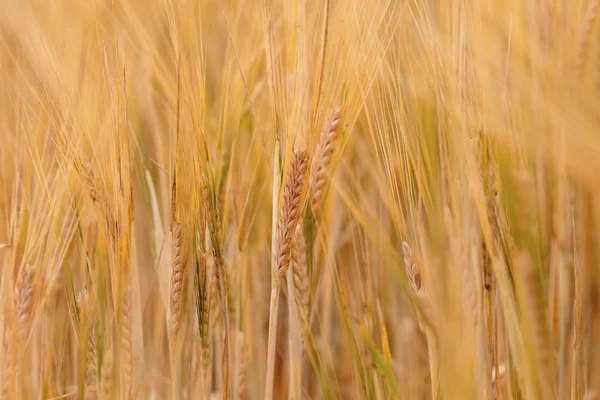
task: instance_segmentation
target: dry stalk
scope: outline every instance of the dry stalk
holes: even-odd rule
[[[274,377],[275,357],[276,339],[278,316],[279,287],[277,270],[278,256],[278,242],[277,217],[279,206],[280,174],[279,153],[279,141],[277,141],[275,147],[273,159],[272,206],[272,210],[271,267],[271,291],[269,313],[269,323],[267,351],[267,364],[265,390],[265,400],[272,400],[273,396],[273,385]]]
[[[288,313],[288,340],[289,362],[289,375],[290,379],[289,386],[289,398],[298,400],[301,399],[301,389],[302,385],[301,381],[302,375],[301,361],[302,339],[301,332],[300,311],[297,305],[299,301],[296,297],[296,292],[294,284],[293,266],[287,273]]]

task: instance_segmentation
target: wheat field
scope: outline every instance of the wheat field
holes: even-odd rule
[[[600,57],[600,0],[0,0],[0,399],[458,399],[600,399]]]

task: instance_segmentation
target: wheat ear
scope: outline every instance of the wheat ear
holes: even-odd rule
[[[79,309],[80,315],[84,315],[88,323],[87,340],[85,372],[85,380],[86,384],[91,383],[96,376],[97,370],[97,357],[95,336],[94,332],[95,326],[95,321],[92,316],[92,312],[90,304],[89,292],[87,290],[82,293],[80,292],[77,297],[77,305]],[[81,332],[86,333],[81,327],[83,325],[80,325]]]
[[[338,106],[333,109],[327,121],[324,126],[318,143],[314,153],[312,168],[311,191],[310,200],[313,214],[317,215],[321,205],[325,196],[325,192],[329,170],[336,144],[341,132],[341,119],[342,107]]]
[[[237,345],[238,349],[238,366],[236,386],[236,392],[239,400],[244,400],[248,398],[247,383],[247,343],[245,342],[243,332],[239,332],[238,337],[238,341]]]
[[[438,398],[438,371],[437,348],[435,335],[432,329],[424,324],[419,311],[417,309],[417,315],[419,326],[425,333],[427,339],[431,382],[432,398]],[[403,242],[403,248],[406,273],[411,288],[421,299],[425,298],[425,294],[423,288],[420,270],[413,257],[412,250],[408,243]]]
[[[300,320],[303,314],[308,317],[308,302],[309,298],[308,273],[308,268],[306,256],[306,243],[301,224],[299,224],[296,229],[291,261],[294,280],[294,291],[296,306],[297,304]]]
[[[290,263],[292,242],[296,231],[296,227],[300,218],[301,212],[301,203],[303,191],[304,177],[308,164],[308,158],[306,150],[294,151],[293,157],[284,188],[278,227],[278,264],[277,275],[283,278],[286,274]]]
[[[583,72],[583,66],[585,62],[589,46],[590,37],[600,9],[600,0],[591,0],[587,8],[582,22],[579,27],[577,42],[577,50],[574,68],[574,74],[577,79],[580,79]]]
[[[209,280],[207,266],[206,239],[206,213],[203,209],[200,214],[199,231],[197,234],[197,253],[195,281],[196,288],[195,292],[196,296],[196,305],[199,328],[201,347],[201,377],[202,392],[205,397],[208,393],[207,390],[208,374],[210,366],[210,350],[209,346],[210,340],[210,335],[209,331],[210,325],[210,312],[211,286]]]
[[[121,345],[123,365],[123,388],[126,394],[126,397],[129,398],[131,394],[132,370],[132,360],[131,327],[131,288],[129,280],[124,284],[126,285],[124,293],[124,297],[122,303],[122,308],[121,313],[122,317],[121,322]]]
[[[112,350],[108,347],[104,353],[104,358],[102,363],[101,378],[100,384],[101,394],[101,399],[106,400],[112,399],[112,394],[113,390],[112,386],[113,370],[113,357]]]
[[[308,159],[307,150],[294,150],[284,185],[282,199],[276,231],[276,243],[273,247],[276,251],[273,260],[272,281],[269,328],[267,366],[266,399],[271,400],[273,395],[274,363],[276,343],[278,312],[278,305],[282,278],[286,276],[289,269],[294,236],[301,213],[301,206],[305,175],[308,165]],[[274,170],[274,189],[273,193],[274,213],[273,225],[275,226],[279,180],[277,160]],[[278,155],[276,150],[275,158]]]
[[[4,358],[4,362],[2,366],[2,386],[1,399],[9,399],[11,394],[12,387],[11,386],[13,379],[15,371],[16,360],[12,350],[10,346],[12,341],[13,332],[11,331],[9,327],[6,327],[2,339],[2,349]]]
[[[96,342],[94,332],[94,325],[92,321],[87,341],[86,358],[86,370],[85,374],[86,378],[86,383],[88,384],[92,382],[96,376],[97,372],[97,364],[98,362],[97,357]]]
[[[182,226],[180,222],[176,221],[173,225],[172,232],[172,264],[171,287],[171,308],[170,327],[172,340],[175,341],[180,330],[182,309],[182,295],[184,286],[185,272],[186,268],[182,243]]]
[[[34,269],[31,265],[27,264],[22,271],[21,279],[16,288],[15,293],[15,297],[17,317],[17,325],[19,337],[23,342],[26,340],[29,334],[29,328],[34,306],[33,287]]]
[[[201,187],[203,195],[203,202],[208,221],[214,264],[214,276],[217,287],[216,288],[220,299],[222,320],[225,333],[224,338],[224,349],[222,357],[223,391],[223,399],[227,400],[229,383],[229,356],[231,352],[229,317],[229,310],[227,288],[227,276],[224,259],[221,235],[221,228],[220,217],[212,193],[209,191],[208,180],[206,176],[202,174],[201,181]]]
[[[288,341],[290,377],[290,398],[299,399],[302,397],[301,387],[302,389],[302,339],[305,329],[304,321],[308,319],[306,315],[308,308],[308,277],[306,259],[306,247],[301,223],[299,223],[296,228],[292,246],[291,259],[291,268],[287,275],[289,327],[288,332]]]

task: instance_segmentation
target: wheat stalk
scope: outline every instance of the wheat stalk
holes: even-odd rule
[[[301,205],[304,188],[304,178],[308,164],[307,150],[295,150],[293,154],[285,181],[276,232],[276,246],[274,239],[272,245],[276,251],[276,255],[272,261],[272,281],[268,344],[266,393],[264,397],[268,400],[272,399],[273,391],[274,367],[277,329],[278,307],[281,281],[286,275],[289,268],[294,237],[301,212]],[[279,168],[276,150],[275,157],[273,192],[273,202],[274,206],[273,225],[275,225],[275,212],[278,201]],[[288,278],[288,284],[292,283]]]
[[[273,388],[276,341],[276,328],[278,320],[278,313],[279,289],[277,269],[278,261],[278,232],[277,227],[279,203],[280,177],[279,146],[279,141],[276,141],[275,148],[273,155],[272,199],[271,244],[271,291],[269,313],[269,325],[267,349],[267,362],[265,392],[265,400],[272,400],[273,396]]]

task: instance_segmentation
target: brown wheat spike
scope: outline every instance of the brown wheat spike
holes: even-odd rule
[[[600,0],[591,0],[585,12],[584,18],[579,27],[577,42],[577,52],[574,67],[574,74],[577,79],[581,78],[582,73],[589,46],[590,37],[597,18],[600,4]]]
[[[308,287],[308,267],[306,257],[306,244],[301,224],[297,225],[292,254],[292,270],[294,277],[294,286],[296,303],[299,310],[299,315],[301,315],[308,312],[308,302],[309,298]]]
[[[31,265],[27,264],[22,271],[21,279],[17,284],[15,292],[15,300],[17,315],[17,324],[19,336],[21,340],[25,340],[29,334],[29,325],[31,321],[31,316],[33,312],[34,301],[33,294],[33,285],[34,271]]]
[[[478,138],[478,151],[480,159],[478,166],[480,177],[483,187],[485,201],[489,225],[492,231],[492,239],[494,244],[498,242],[499,238],[499,233],[498,228],[500,219],[499,216],[499,199],[497,187],[497,183],[492,154],[490,147],[484,144],[483,136],[480,134]],[[492,289],[493,281],[493,276],[491,268],[491,256],[493,249],[488,249],[483,237],[481,244],[482,248],[483,263],[482,271],[484,288],[489,291]]]
[[[95,207],[100,211],[105,214],[106,221],[110,232],[114,235],[117,228],[117,225],[109,204],[106,198],[102,196],[99,187],[99,182],[90,162],[84,164],[80,162],[78,168],[80,172],[81,178],[84,182],[88,190],[88,193]]]
[[[327,121],[324,126],[318,143],[314,153],[312,169],[311,190],[311,194],[310,198],[313,215],[317,213],[324,198],[329,169],[336,144],[341,132],[341,119],[342,107],[338,106],[333,109]]]
[[[98,189],[97,179],[93,170],[90,163],[87,163],[81,167],[82,178],[87,186],[89,195],[93,203],[99,203],[100,197]]]
[[[277,273],[281,278],[286,275],[290,260],[291,247],[297,224],[301,214],[301,199],[303,190],[304,176],[307,169],[308,158],[306,150],[300,150],[294,152],[284,188],[283,196],[278,225],[278,269]]]
[[[407,277],[411,288],[415,293],[419,293],[421,286],[421,276],[420,271],[414,260],[412,256],[412,251],[407,242],[403,242],[403,247],[405,267]]]
[[[182,295],[184,286],[185,272],[186,266],[182,241],[182,226],[180,222],[176,221],[173,223],[172,234],[172,259],[171,292],[171,333],[174,340],[176,338],[180,328],[182,309]]]

